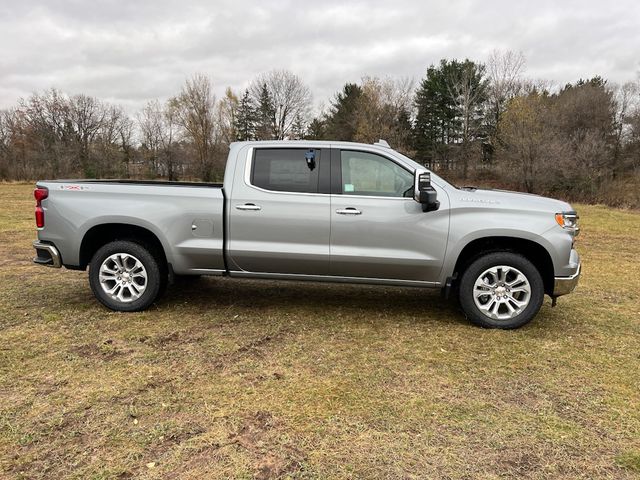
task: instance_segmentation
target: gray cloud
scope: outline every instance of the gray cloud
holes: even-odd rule
[[[521,50],[527,58],[527,76],[547,79],[559,84],[599,74],[615,82],[634,80],[640,70],[640,5],[631,0],[613,2],[577,1],[491,1],[454,0],[436,3],[423,0],[369,1],[230,1],[111,0],[90,2],[53,0],[15,2],[0,0],[0,108],[14,105],[18,97],[53,86],[69,93],[84,92],[123,105],[132,112],[150,98],[164,99],[178,92],[185,78],[198,71],[211,76],[219,96],[226,86],[242,90],[256,74],[275,68],[286,68],[303,77],[312,89],[316,103],[326,102],[345,81],[356,81],[364,75],[391,76],[421,78],[429,65],[444,57],[468,58],[483,61],[493,49]]]

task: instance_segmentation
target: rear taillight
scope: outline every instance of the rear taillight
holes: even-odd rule
[[[49,190],[45,187],[37,187],[34,191],[34,197],[36,201],[35,214],[36,224],[38,228],[43,228],[45,224],[44,214],[44,210],[41,202],[48,197]]]

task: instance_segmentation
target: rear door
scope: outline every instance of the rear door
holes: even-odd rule
[[[331,236],[331,255],[330,274],[336,276],[432,282],[437,281],[444,257],[448,230],[448,217],[446,212],[422,212],[422,206],[413,199],[414,173],[394,159],[375,152],[344,149],[333,149],[332,154]]]
[[[329,183],[330,152],[328,148],[253,148],[248,149],[246,162],[238,162],[239,167],[244,164],[244,172],[236,172],[229,208],[229,256],[232,261],[231,270],[260,273],[327,275],[329,271],[330,206]]]

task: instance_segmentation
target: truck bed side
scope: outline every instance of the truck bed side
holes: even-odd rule
[[[87,241],[99,242],[106,236],[125,237],[130,229],[144,229],[154,236],[162,247],[168,262],[176,274],[202,273],[215,274],[224,272],[223,235],[224,192],[220,184],[208,184],[163,182],[62,180],[58,181],[40,181],[36,185],[49,188],[49,195],[42,203],[45,213],[45,227],[38,230],[38,240],[53,244],[58,249],[63,264],[68,267],[85,268],[89,260],[87,253]]]

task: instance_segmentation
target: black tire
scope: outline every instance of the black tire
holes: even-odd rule
[[[544,299],[544,284],[540,272],[529,260],[521,255],[510,252],[493,252],[479,257],[468,266],[462,275],[459,285],[459,302],[467,318],[473,323],[485,328],[516,329],[530,322],[540,309]],[[498,266],[504,266],[516,269],[527,278],[530,288],[530,294],[527,305],[521,312],[510,318],[502,319],[491,318],[480,310],[474,301],[474,286],[477,279],[487,270]],[[508,314],[507,305],[502,309],[504,314]],[[484,300],[489,303],[489,295]],[[516,304],[512,303],[512,307]]]
[[[167,276],[164,262],[160,261],[152,252],[152,250],[141,244],[127,240],[117,240],[109,243],[101,247],[94,255],[89,265],[89,283],[96,298],[109,309],[117,311],[129,312],[145,310],[153,303],[164,288]],[[108,294],[103,288],[100,281],[100,270],[102,263],[114,254],[124,254],[134,257],[143,265],[147,277],[144,283],[144,289],[140,297],[134,300],[121,301]],[[107,285],[113,285],[115,282]]]

